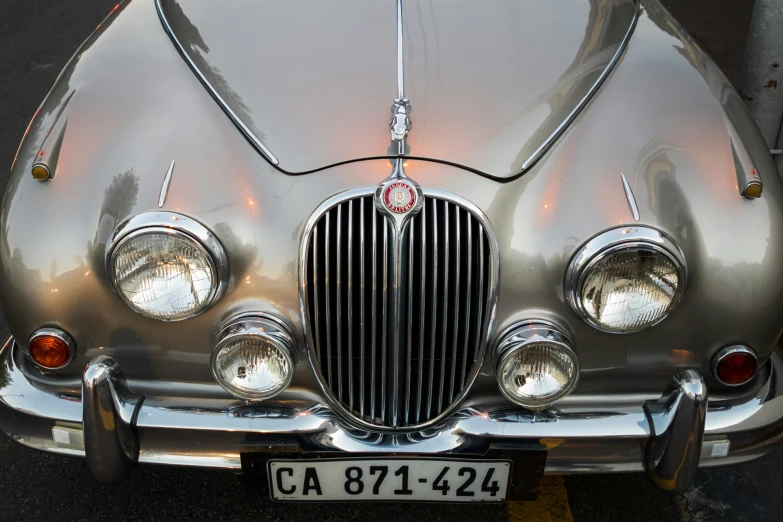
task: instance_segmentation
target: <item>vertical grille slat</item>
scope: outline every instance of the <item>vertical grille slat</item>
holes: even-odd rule
[[[342,361],[343,363],[342,352],[342,306],[341,277],[343,269],[342,258],[342,244],[341,240],[342,234],[342,213],[343,203],[337,207],[337,231],[336,238],[337,242],[336,271],[336,308],[337,322],[336,326],[337,334],[337,343],[336,347],[337,351],[337,391],[338,399],[342,402],[343,398]]]
[[[418,377],[416,409],[416,423],[420,422],[421,416],[421,408],[423,400],[423,383],[425,339],[425,319],[423,313],[425,308],[426,290],[426,276],[427,272],[426,255],[426,215],[426,204],[422,206],[420,221],[420,228],[421,246],[420,250],[421,264],[419,294],[420,301],[419,306],[419,326]]]
[[[332,349],[331,345],[332,333],[330,286],[331,282],[330,277],[330,228],[330,216],[328,211],[325,216],[325,253],[324,257],[325,265],[325,281],[326,319],[327,337],[326,341],[327,351],[327,381],[330,388],[333,388],[332,357]],[[317,308],[320,303],[316,301],[314,308]]]
[[[449,283],[449,209],[447,204],[444,200],[444,212],[443,216],[444,228],[444,261],[442,269],[443,273],[442,308],[441,314],[442,318],[442,327],[440,335],[441,343],[440,373],[439,378],[440,384],[438,398],[438,407],[437,412],[440,413],[443,409],[443,403],[445,383],[447,377],[446,373],[448,321]]]
[[[432,305],[432,317],[430,325],[431,331],[430,341],[431,351],[431,356],[429,360],[429,392],[427,406],[427,418],[432,417],[431,410],[433,400],[434,378],[434,371],[436,359],[436,335],[437,331],[436,327],[437,323],[437,300],[438,278],[438,239],[437,216],[437,200],[432,199],[431,202],[433,213],[432,234],[433,240],[433,264],[434,266],[431,278],[432,280],[432,297],[431,301]]]
[[[463,337],[463,352],[461,376],[461,380],[463,383],[466,377],[468,356],[468,351],[470,344],[470,313],[472,293],[472,288],[471,284],[472,276],[472,251],[473,247],[472,238],[472,229],[471,214],[466,212],[466,225],[467,241],[466,250],[467,256],[466,279],[466,283],[464,315],[464,321],[465,331]]]
[[[353,278],[353,204],[354,200],[348,200],[348,228],[347,257],[347,279],[346,283],[347,295],[348,334],[347,338],[347,358],[348,366],[347,370],[348,398],[349,409],[353,410],[354,399],[353,374],[353,288],[354,283]]]
[[[458,342],[460,325],[459,316],[459,306],[461,297],[460,290],[461,267],[460,266],[461,243],[460,230],[460,216],[459,207],[455,207],[455,233],[456,237],[455,246],[455,262],[454,285],[455,289],[453,302],[455,303],[453,315],[453,321],[451,325],[451,329],[453,333],[451,365],[451,374],[449,386],[449,403],[452,401],[455,393],[454,389],[457,371],[458,349]]]
[[[382,347],[381,354],[381,392],[380,396],[381,408],[381,413],[380,420],[381,424],[385,424],[386,420],[386,412],[387,396],[386,392],[387,370],[387,341],[388,337],[387,333],[388,321],[384,320],[388,317],[388,261],[389,253],[388,248],[389,244],[388,237],[389,227],[384,218],[380,219],[384,231],[383,238],[384,238],[382,251],[383,273],[382,312],[381,318],[382,326],[382,334],[381,343]]]
[[[479,246],[479,253],[478,260],[479,264],[478,277],[478,283],[476,286],[477,296],[476,300],[478,308],[476,316],[476,337],[479,338],[482,331],[481,327],[483,318],[482,311],[484,295],[485,276],[484,275],[484,233],[482,228],[478,228],[478,234],[479,238],[478,242]]]
[[[494,255],[482,219],[467,207],[444,197],[426,196],[422,210],[405,225],[398,253],[390,251],[398,241],[385,213],[375,207],[374,196],[368,194],[338,201],[316,218],[303,247],[304,259],[305,319],[310,326],[315,362],[325,386],[344,411],[371,426],[402,429],[425,425],[447,411],[460,399],[476,374],[489,320],[491,269]],[[392,291],[394,262],[403,268],[397,288]],[[395,321],[390,315],[395,295],[399,301],[399,314]]]
[[[378,216],[377,211],[373,211],[372,238],[372,278],[371,317],[372,324],[371,333],[372,338],[371,343],[371,374],[370,397],[370,417],[375,419],[376,375],[376,357],[377,335],[377,324],[378,320],[377,307],[377,286],[378,282],[377,273],[377,226]]]
[[[359,398],[359,413],[362,418],[365,414],[365,363],[365,333],[366,329],[365,316],[365,298],[366,294],[365,283],[365,221],[364,202],[360,201],[359,207],[360,217],[360,273],[359,277],[360,299],[360,336],[359,349],[360,353],[359,357],[360,371]]]
[[[313,256],[312,285],[314,295],[314,299],[316,303],[320,302],[319,297],[318,287],[320,279],[319,277],[318,248],[319,244],[318,237],[318,227],[313,228],[313,238],[311,251]],[[313,312],[315,339],[314,337],[316,352],[319,357],[319,361],[322,361],[321,357],[320,342],[321,339],[320,332],[319,309],[317,306],[313,308]]]
[[[417,218],[413,218],[409,228],[408,239],[408,286],[407,293],[408,297],[407,304],[407,328],[406,351],[406,369],[405,378],[406,382],[405,391],[405,412],[404,421],[407,426],[409,419],[411,389],[413,328],[413,313],[414,273],[414,241],[416,236],[415,229]]]

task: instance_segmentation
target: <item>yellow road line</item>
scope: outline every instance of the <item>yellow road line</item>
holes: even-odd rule
[[[511,501],[506,504],[510,522],[570,522],[574,520],[568,501],[564,478],[557,476],[548,476],[541,479],[542,491],[536,501],[528,502],[519,502]]]

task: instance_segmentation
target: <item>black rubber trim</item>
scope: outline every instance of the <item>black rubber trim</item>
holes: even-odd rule
[[[141,408],[147,396],[141,395],[135,406],[131,419],[130,426],[131,432],[134,438],[134,445],[132,462],[134,465],[138,463],[140,452],[140,438],[138,430],[137,423]]]
[[[649,407],[656,403],[652,401],[649,401],[643,405],[643,409],[649,427],[650,435],[644,445],[644,452],[642,457],[644,469],[647,474],[653,469],[650,466],[650,457],[653,447],[653,445],[658,435],[655,431],[655,425],[653,421],[652,414]]]

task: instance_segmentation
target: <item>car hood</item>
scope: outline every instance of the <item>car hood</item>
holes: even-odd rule
[[[410,156],[454,163],[496,178],[510,178],[528,169],[589,99],[616,61],[633,26],[638,8],[634,0],[432,0],[403,3],[405,94],[411,103],[413,126],[408,140]],[[282,2],[191,0],[159,0],[159,14],[172,40],[208,89],[260,151],[287,173],[306,173],[349,161],[390,155],[390,105],[397,95],[396,3],[361,0],[293,0]]]

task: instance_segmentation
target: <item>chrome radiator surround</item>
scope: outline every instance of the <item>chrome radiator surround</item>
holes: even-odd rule
[[[472,203],[456,195],[436,189],[423,189],[423,194],[427,201],[432,199],[445,201],[469,213],[483,231],[488,247],[486,255],[487,263],[486,299],[482,303],[481,333],[478,337],[475,360],[460,389],[443,410],[425,421],[396,427],[378,423],[367,422],[341,403],[340,399],[330,386],[321,368],[316,343],[316,333],[310,316],[310,304],[308,292],[308,267],[311,236],[319,221],[325,214],[338,205],[352,200],[373,196],[377,187],[370,186],[348,190],[326,200],[316,209],[308,220],[302,235],[299,262],[299,294],[301,317],[306,339],[311,365],[321,388],[333,411],[351,425],[361,429],[371,429],[377,431],[418,431],[438,423],[455,411],[473,385],[484,359],[493,325],[498,292],[499,270],[499,255],[496,236],[491,224],[485,214]],[[406,402],[411,398],[412,394],[405,397]]]

